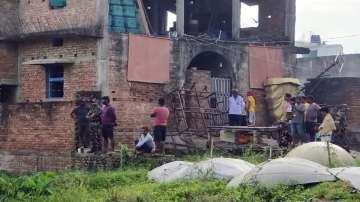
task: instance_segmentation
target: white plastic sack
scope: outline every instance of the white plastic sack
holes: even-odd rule
[[[309,160],[320,164],[324,166],[330,167],[329,162],[329,153],[327,147],[327,143],[325,142],[312,142],[310,143],[304,144],[295,148],[288,153],[286,157],[301,158]],[[331,163],[333,167],[338,167],[355,166],[356,164],[355,160],[353,158],[347,151],[340,147],[336,145],[330,143],[330,151]]]
[[[223,158],[213,158],[215,159],[211,159],[204,161],[202,161],[194,165],[191,173],[191,177],[192,179],[203,178],[214,178],[224,180],[230,180],[234,177],[248,172],[256,166],[250,163],[239,159]]]
[[[352,185],[355,189],[360,190],[360,167],[350,167],[346,168],[342,167],[344,168],[336,168],[330,169],[330,172],[338,178],[343,181],[347,182]]]
[[[295,158],[279,158],[262,164],[255,168],[243,176],[239,176],[233,179],[227,186],[232,187],[242,184],[259,184],[265,186],[271,186],[280,184],[287,185],[300,185],[304,184],[317,183],[327,181],[335,181],[336,179],[331,173],[327,171],[327,168],[321,165],[314,162],[303,159]]]
[[[174,162],[168,163],[154,169],[148,173],[148,178],[157,182],[170,182],[178,180],[187,179],[189,174],[190,173],[192,169],[193,163],[189,162],[181,161],[176,161]]]

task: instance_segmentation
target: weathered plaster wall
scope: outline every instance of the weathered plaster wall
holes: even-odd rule
[[[0,26],[1,24],[0,33],[0,39],[8,37],[17,32],[18,28],[16,25],[17,25],[17,21],[18,15],[17,17],[18,11],[18,6],[19,0],[2,0],[0,6]]]

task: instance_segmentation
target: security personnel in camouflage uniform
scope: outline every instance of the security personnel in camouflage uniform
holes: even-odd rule
[[[101,152],[102,148],[102,144],[101,137],[102,139],[101,132],[101,119],[100,117],[101,113],[101,109],[99,105],[96,100],[97,99],[93,99],[90,105],[90,109],[87,116],[90,122],[90,137],[92,149],[91,149],[90,153],[97,153]]]
[[[71,113],[71,117],[74,119],[75,123],[75,137],[76,149],[83,148],[87,148],[89,145],[89,140],[88,142],[89,136],[89,123],[87,117],[88,111],[89,113],[89,108],[88,108],[83,100],[79,100],[76,102],[76,106]]]

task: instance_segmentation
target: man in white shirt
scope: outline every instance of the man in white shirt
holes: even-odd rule
[[[143,127],[143,132],[138,140],[135,141],[136,147],[135,147],[137,152],[138,151],[144,153],[151,153],[155,151],[155,145],[154,140],[150,133],[150,131],[148,127]]]
[[[246,124],[246,120],[243,120],[244,117],[243,114],[245,107],[245,103],[243,99],[238,93],[235,89],[234,91],[233,89],[231,97],[229,99],[229,116],[228,114],[229,120],[229,125],[232,126],[240,126],[245,122]]]

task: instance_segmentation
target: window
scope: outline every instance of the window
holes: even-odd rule
[[[60,9],[66,7],[66,0],[49,0],[50,8],[53,9]]]
[[[248,5],[244,3],[241,3],[241,28],[255,28],[259,26],[259,5]],[[271,16],[268,16],[268,18],[271,18]]]
[[[64,69],[62,65],[56,64],[54,65],[48,65],[46,66],[47,82],[47,98],[53,99],[54,98],[63,98],[64,96]]]
[[[175,31],[176,29],[176,18],[177,18],[176,14],[170,11],[167,11],[167,17],[166,22],[167,20],[167,26],[166,31]]]

